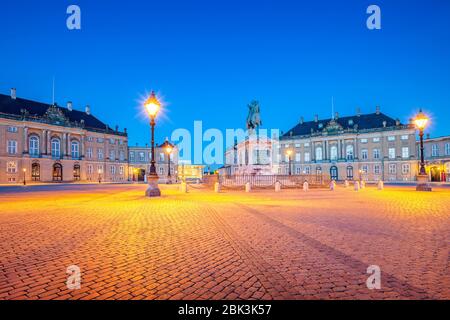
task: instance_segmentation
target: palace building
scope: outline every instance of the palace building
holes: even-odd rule
[[[333,118],[321,120],[317,115],[312,121],[305,121],[302,117],[297,124],[278,139],[271,139],[262,144],[247,141],[243,141],[228,149],[225,154],[225,164],[220,170],[221,174],[229,175],[235,174],[326,175],[335,180],[341,181],[362,179],[368,181],[415,181],[418,170],[418,152],[416,146],[416,130],[414,124],[403,124],[398,120],[381,113],[378,106],[373,114],[361,114],[359,110],[352,116],[340,117],[337,112]],[[248,148],[251,143],[257,147]]]
[[[445,136],[441,137],[433,138],[428,137],[424,141],[424,154],[426,166],[427,173],[429,174],[429,180],[433,182],[450,182],[450,136]],[[418,150],[420,149],[419,143],[417,146]]]
[[[84,111],[75,110],[71,102],[65,107],[18,98],[15,89],[11,89],[11,95],[0,95],[0,183],[10,183],[28,181],[55,182],[90,181],[105,181],[118,182],[128,180],[128,141],[126,129],[121,133],[117,126],[113,129],[93,116],[88,105]]]

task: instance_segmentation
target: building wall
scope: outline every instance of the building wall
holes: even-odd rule
[[[91,131],[82,128],[66,127],[31,121],[19,121],[10,119],[0,118],[0,183],[12,183],[23,182],[25,168],[25,179],[29,181],[33,180],[32,171],[32,166],[39,165],[39,182],[53,182],[54,165],[62,165],[62,181],[69,182],[78,180],[83,181],[98,181],[99,177],[103,181],[128,181],[128,168],[127,149],[128,141],[126,135],[119,135],[112,133],[104,133]],[[58,139],[60,147],[59,155],[52,151],[52,139]],[[29,148],[37,145],[30,145],[31,138],[38,142],[38,148]],[[79,147],[74,147],[77,152],[72,153],[72,143]],[[103,157],[99,156],[98,150],[102,150]],[[10,148],[13,141],[15,148]],[[79,165],[79,171],[75,170]]]
[[[424,140],[424,154],[427,172],[431,181],[442,182],[450,182],[450,136],[443,136],[445,137],[434,138],[430,139],[430,138]],[[417,149],[419,153],[420,144],[417,142]]]

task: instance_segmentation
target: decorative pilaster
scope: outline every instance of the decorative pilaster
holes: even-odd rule
[[[24,127],[23,138],[23,154],[28,154],[28,127]]]

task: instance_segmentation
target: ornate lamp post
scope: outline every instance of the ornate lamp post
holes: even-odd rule
[[[418,183],[416,189],[418,191],[431,191],[432,189],[428,182],[428,176],[426,172],[424,156],[424,141],[423,143],[424,132],[429,120],[427,116],[420,109],[419,113],[414,120],[414,124],[419,131],[420,143],[420,166],[419,173],[417,177]]]
[[[148,183],[148,187],[145,193],[147,197],[157,197],[161,195],[160,189],[158,187],[158,176],[156,171],[155,160],[155,148],[154,137],[155,119],[157,114],[161,107],[161,104],[156,97],[155,93],[152,91],[150,97],[145,101],[144,105],[148,113],[150,118],[151,134],[151,160],[150,171],[147,177]]]
[[[292,150],[290,149],[289,148],[286,152],[286,154],[288,157],[288,174],[291,175],[292,175],[291,166],[292,157],[291,159],[292,154]]]
[[[26,168],[23,168],[23,184],[25,187],[26,183],[26,170],[27,172]]]
[[[171,172],[170,161],[171,161],[170,157],[173,151],[174,146],[168,141],[168,138],[166,138],[166,141],[161,146],[164,150],[167,155],[168,173],[167,175],[168,179],[168,183],[170,183],[171,179]]]

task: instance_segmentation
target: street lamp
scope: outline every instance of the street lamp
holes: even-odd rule
[[[23,184],[25,187],[26,183],[26,170],[27,172],[26,168],[23,168]]]
[[[414,120],[414,124],[419,131],[420,143],[420,166],[419,173],[417,178],[418,182],[416,189],[418,191],[431,191],[431,186],[428,185],[428,176],[426,172],[424,156],[424,130],[428,123],[429,119],[420,109],[419,113]]]
[[[146,191],[146,197],[157,197],[161,195],[160,189],[158,187],[158,176],[156,172],[155,161],[155,152],[154,137],[155,119],[157,114],[161,107],[161,103],[158,100],[153,90],[150,96],[145,102],[144,105],[148,113],[150,118],[151,134],[151,160],[150,171],[147,177],[148,183],[148,187]]]
[[[170,183],[171,178],[171,174],[170,161],[171,161],[170,157],[173,151],[174,147],[174,145],[169,142],[167,137],[165,141],[160,147],[165,151],[165,152],[167,155],[168,161],[167,159],[168,167],[168,183]]]
[[[286,150],[286,154],[288,157],[288,165],[289,167],[288,172],[290,176],[292,174],[291,169],[291,159],[292,151],[293,150],[290,149]]]

